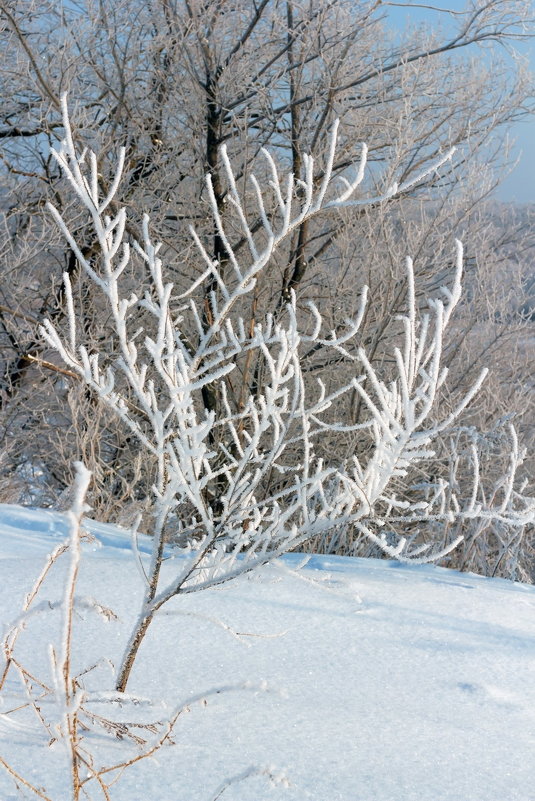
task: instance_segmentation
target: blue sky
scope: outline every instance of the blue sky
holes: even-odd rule
[[[525,120],[514,125],[511,129],[511,138],[516,141],[512,152],[515,159],[519,159],[518,165],[497,190],[496,197],[500,200],[505,201],[528,202],[535,203],[535,114]],[[429,25],[440,24],[444,25],[450,17],[446,14],[431,10],[418,7],[411,7],[411,2],[407,2],[404,7],[384,6],[393,27],[400,28],[404,27],[407,22],[424,22]],[[443,9],[456,10],[463,10],[466,6],[465,0],[430,0],[412,0],[424,4],[435,5]],[[528,57],[532,69],[535,74],[535,41],[515,43],[515,47]]]

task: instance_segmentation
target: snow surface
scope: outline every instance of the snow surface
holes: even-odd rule
[[[340,557],[314,557],[296,573],[303,557],[291,554],[277,564],[214,589],[170,601],[154,623],[140,651],[127,692],[156,699],[152,719],[162,713],[162,703],[175,706],[214,687],[250,683],[250,688],[218,693],[179,718],[172,746],[161,749],[155,757],[130,767],[110,790],[113,801],[204,801],[212,799],[225,779],[245,772],[252,766],[270,766],[289,781],[272,786],[264,775],[233,784],[220,796],[225,801],[527,801],[535,800],[535,588],[429,566],[406,566],[391,562]],[[77,618],[75,632],[75,666],[78,671],[104,658],[116,666],[138,610],[142,586],[127,534],[111,526],[87,521],[98,541],[84,545],[78,594],[94,597],[117,612],[120,621],[105,623],[93,614]],[[19,616],[23,599],[43,566],[43,557],[67,536],[66,519],[57,513],[0,505],[0,608],[3,627]],[[16,728],[0,716],[0,755],[56,801],[67,801],[66,754],[60,745],[49,746],[35,725]],[[59,613],[52,610],[34,619],[18,640],[19,657],[31,671],[50,680],[47,643],[59,641]],[[68,560],[63,557],[46,580],[41,598],[59,600]],[[113,690],[113,669],[105,662],[86,676],[87,689]],[[18,792],[12,779],[0,769],[0,801],[32,797]],[[0,707],[0,714],[11,707],[20,690],[13,677]],[[122,743],[107,739],[102,746],[113,760]],[[171,556],[165,564],[169,575],[177,563]],[[95,786],[90,797],[101,798]]]

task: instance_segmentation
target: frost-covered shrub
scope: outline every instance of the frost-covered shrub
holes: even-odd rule
[[[344,527],[393,558],[426,561],[440,558],[456,547],[463,535],[428,542],[415,534],[467,520],[494,520],[520,529],[535,518],[534,501],[515,491],[515,476],[522,457],[513,432],[509,466],[490,505],[483,492],[476,445],[468,448],[469,479],[461,494],[442,476],[433,478],[434,448],[477,393],[487,371],[474,376],[472,386],[454,407],[442,412],[438,402],[447,375],[441,361],[448,324],[461,296],[463,250],[458,242],[453,283],[442,288],[423,313],[418,312],[412,261],[407,259],[407,312],[399,318],[399,340],[393,348],[394,378],[384,381],[360,343],[368,293],[363,287],[358,313],[327,332],[319,309],[311,302],[301,309],[292,291],[285,306],[259,320],[245,317],[247,305],[281,243],[303,223],[323,213],[380,203],[410,187],[393,185],[380,199],[357,196],[365,174],[366,148],[352,178],[346,170],[333,179],[337,125],[333,130],[327,160],[317,178],[312,158],[304,157],[304,178],[280,176],[274,159],[265,152],[268,177],[264,186],[251,175],[251,196],[244,202],[227,156],[222,153],[228,186],[223,210],[219,207],[208,175],[206,189],[214,227],[226,257],[214,261],[194,229],[190,230],[201,268],[186,290],[177,292],[167,278],[160,244],[152,242],[148,217],[144,218],[139,238],[133,234],[125,210],[116,202],[124,163],[122,150],[112,182],[105,186],[95,153],[77,153],[63,99],[65,138],[55,157],[91,222],[98,258],[87,259],[57,209],[49,207],[94,290],[105,301],[112,323],[114,352],[88,345],[69,275],[64,276],[69,325],[64,332],[47,320],[40,332],[72,371],[122,420],[157,471],[152,491],[153,551],[148,573],[142,570],[146,588],[142,609],[118,675],[117,688],[125,687],[138,648],[155,613],[171,597],[200,590],[231,579],[312,540],[321,540]],[[363,459],[357,454],[343,463],[316,456],[317,441],[344,431],[359,431],[368,443]],[[320,371],[305,372],[302,355],[311,351],[343,356],[352,367],[326,382]],[[175,520],[175,538],[184,548],[174,576],[164,582],[161,574],[166,524]],[[150,286],[143,296],[122,293],[122,282],[134,262],[144,267]],[[343,418],[347,396],[356,395],[366,412],[365,421],[352,425]],[[244,395],[242,376],[254,372],[254,391]],[[449,153],[425,171],[435,170],[453,155]],[[451,454],[452,476],[458,470],[456,454]]]

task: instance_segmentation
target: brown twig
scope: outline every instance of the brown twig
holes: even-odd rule
[[[66,368],[63,368],[54,364],[54,363],[48,361],[30,354],[24,354],[22,358],[26,361],[30,362],[35,363],[41,367],[69,376],[78,380],[80,377],[78,374]]]
[[[23,777],[16,771],[0,756],[0,763],[13,778],[28,788],[44,801],[53,801],[45,793],[41,791],[33,785]]]
[[[38,325],[39,321],[31,315],[12,309],[9,307],[4,305],[0,305],[0,312],[5,313],[24,320],[33,324]]]

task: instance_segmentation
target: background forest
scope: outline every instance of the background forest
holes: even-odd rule
[[[216,210],[228,223],[234,254],[246,251],[247,239],[228,213],[229,182],[220,147],[225,144],[253,234],[263,237],[261,221],[255,221],[248,179],[253,171],[261,181],[268,173],[260,151],[266,147],[280,166],[304,180],[307,154],[314,156],[320,183],[334,119],[340,120],[334,175],[344,178],[357,158],[361,141],[368,144],[368,169],[362,190],[368,204],[305,220],[283,242],[239,309],[251,332],[268,314],[279,320],[294,292],[298,311],[306,318],[309,300],[317,304],[326,328],[342,336],[347,319],[358,315],[361,286],[370,288],[359,341],[376,373],[387,385],[396,369],[392,356],[408,301],[405,258],[414,259],[416,297],[421,304],[455,279],[454,237],[464,241],[465,294],[452,319],[442,357],[449,374],[438,404],[442,415],[455,408],[483,366],[491,370],[479,394],[439,443],[436,457],[399,490],[408,501],[422,484],[442,480],[460,496],[470,473],[462,458],[477,445],[482,476],[481,495],[490,504],[510,459],[508,424],[513,421],[527,456],[521,471],[529,482],[535,474],[533,289],[534,209],[496,204],[491,195],[508,164],[506,138],[510,125],[533,109],[532,78],[514,52],[515,42],[532,33],[532,4],[523,0],[474,0],[444,28],[411,28],[394,36],[385,23],[387,3],[337,0],[279,1],[120,0],[114,3],[0,1],[1,92],[0,153],[2,177],[0,235],[1,501],[64,507],[74,461],[81,458],[95,477],[89,496],[94,518],[129,526],[141,513],[143,527],[150,532],[151,485],[158,468],[127,428],[45,342],[38,331],[46,317],[59,330],[68,330],[68,284],[83,315],[78,324],[95,349],[107,351],[112,364],[119,347],[111,316],[45,205],[51,201],[69,227],[87,264],[97,263],[99,252],[92,227],[52,153],[65,135],[60,96],[67,91],[74,144],[80,152],[88,145],[102,159],[98,184],[105,195],[115,172],[118,148],[125,147],[125,168],[112,211],[128,209],[127,236],[138,238],[144,214],[149,214],[169,281],[184,292],[206,269],[188,229],[192,223],[209,256],[229,272],[230,252],[211,215],[205,175],[210,176]],[[463,533],[465,541],[447,557],[447,565],[533,582],[534,526],[512,529],[500,521],[463,519],[451,524],[429,522],[425,533],[399,522],[394,533],[417,541],[422,536],[446,545]],[[337,411],[346,426],[317,439],[315,452],[327,464],[344,463],[356,455],[365,463],[371,444],[364,428],[367,410],[358,392],[346,394]],[[301,366],[310,383],[320,374],[328,392],[351,367],[352,351],[326,355],[323,348],[310,347],[301,353]],[[247,354],[225,388],[237,414],[263,387],[265,362]],[[349,524],[317,537],[307,545],[315,551],[379,556],[381,550]],[[197,287],[196,298],[208,327],[218,286],[210,276]],[[213,382],[202,387],[203,409],[218,415],[224,400]],[[151,277],[137,262],[127,275],[128,285],[141,297]],[[454,157],[416,183],[414,179],[454,146]],[[206,489],[216,515],[219,487]],[[395,181],[404,189],[381,198]]]

